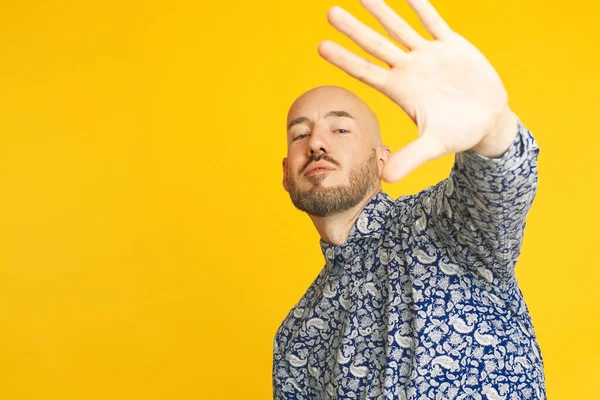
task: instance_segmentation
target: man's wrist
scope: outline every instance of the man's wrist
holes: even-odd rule
[[[499,158],[508,150],[515,139],[518,131],[518,120],[516,115],[507,105],[505,109],[490,132],[476,145],[471,149],[481,155],[491,158]]]

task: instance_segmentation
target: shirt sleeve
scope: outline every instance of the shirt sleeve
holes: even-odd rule
[[[471,149],[457,154],[449,177],[436,186],[432,194],[433,227],[440,239],[460,265],[475,269],[480,265],[492,271],[494,283],[502,287],[508,284],[514,276],[515,265],[520,254],[526,223],[526,216],[532,205],[536,193],[538,180],[537,163],[539,148],[531,132],[518,119],[517,134],[514,141],[505,153],[495,158],[486,157]]]

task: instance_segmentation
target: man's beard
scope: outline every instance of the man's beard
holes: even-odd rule
[[[340,213],[348,210],[360,203],[365,197],[369,191],[374,189],[379,183],[379,176],[377,156],[374,148],[369,158],[361,165],[350,171],[349,177],[350,185],[340,185],[333,187],[323,187],[319,184],[326,178],[327,174],[321,174],[306,177],[314,186],[310,189],[302,192],[298,187],[288,170],[286,182],[291,199],[294,205],[299,209],[313,216],[320,217],[325,217]]]

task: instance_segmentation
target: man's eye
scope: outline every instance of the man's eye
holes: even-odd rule
[[[308,136],[308,134],[301,134],[297,136],[293,139],[296,140],[301,139]]]
[[[335,132],[345,133],[349,133],[349,131],[344,129],[338,129],[334,131],[337,131]]]

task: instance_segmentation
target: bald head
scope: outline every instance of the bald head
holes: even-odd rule
[[[382,144],[379,121],[375,114],[371,109],[362,99],[352,92],[342,87],[328,85],[314,88],[300,95],[293,103],[288,112],[287,120],[288,132],[294,125],[308,122],[317,118],[323,118],[342,117],[354,119],[360,128],[362,134],[368,136],[368,140],[372,147],[376,147]]]

